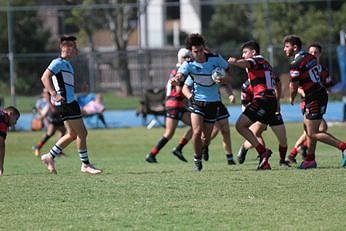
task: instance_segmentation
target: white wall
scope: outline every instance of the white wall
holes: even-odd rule
[[[198,0],[180,0],[180,24],[181,30],[187,33],[201,33],[201,10],[200,1]]]
[[[140,29],[140,39],[142,48],[160,48],[165,46],[165,29],[164,27],[166,18],[165,5],[165,0],[140,0],[142,7],[147,3],[146,10],[145,12],[141,14],[140,21],[141,26]],[[201,18],[200,20],[201,11],[200,0],[180,0],[180,26],[179,30],[188,33],[201,33]],[[177,41],[175,41],[175,45],[177,45]]]

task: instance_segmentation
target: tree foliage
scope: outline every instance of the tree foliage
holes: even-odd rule
[[[112,63],[112,67],[117,70],[121,81],[121,90],[123,95],[132,95],[132,89],[130,79],[130,73],[128,65],[127,49],[129,36],[135,29],[137,25],[136,22],[137,18],[137,8],[132,6],[137,2],[134,0],[108,0],[104,1],[91,0],[74,1],[79,4],[86,7],[84,10],[82,6],[82,8],[73,9],[71,17],[66,19],[66,23],[76,25],[80,28],[79,33],[80,37],[86,38],[91,51],[94,51],[94,45],[93,36],[96,31],[103,29],[110,31],[111,40],[114,46],[117,50],[117,57]],[[87,6],[93,4],[107,4],[112,7],[106,8],[101,8],[97,10],[92,10],[88,9]]]
[[[277,3],[273,2],[255,3],[251,5],[239,4],[233,4],[230,2],[226,5],[216,5],[215,12],[209,24],[209,28],[206,32],[211,46],[217,49],[235,54],[229,47],[239,47],[244,42],[251,39],[257,40],[261,46],[261,53],[268,57],[269,55],[267,48],[272,45],[274,49],[274,65],[279,71],[286,70],[287,61],[282,52],[282,41],[284,36],[288,34],[297,34],[302,38],[304,45],[317,41],[324,46],[328,46],[339,42],[339,30],[345,29],[346,13],[346,4],[341,1],[332,1],[328,7],[328,2],[291,2],[290,1]],[[240,50],[238,50],[238,55],[240,54]]]
[[[38,76],[42,70],[38,64],[29,62],[19,59],[21,55],[44,52],[50,47],[49,38],[50,40],[50,32],[42,26],[44,24],[36,11],[17,11],[12,13],[13,43],[14,44],[13,51],[18,57],[16,59],[17,73],[16,90],[22,94],[31,94],[40,86],[40,82],[38,80]],[[8,26],[7,13],[1,10],[0,15],[0,39],[0,54],[8,54]],[[11,6],[25,6],[34,4],[36,2],[32,0],[11,0]],[[8,72],[0,72],[0,81],[7,86],[10,78]],[[0,69],[5,70],[9,70],[9,64],[7,59],[4,56],[0,61]],[[0,0],[0,6],[7,6],[8,1]]]

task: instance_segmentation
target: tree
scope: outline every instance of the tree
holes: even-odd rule
[[[80,32],[81,37],[87,37],[88,44],[92,52],[94,49],[94,42],[92,38],[95,32],[100,29],[108,29],[111,33],[111,39],[117,51],[116,53],[117,57],[114,61],[113,68],[117,70],[121,81],[121,91],[124,96],[133,95],[130,79],[130,73],[128,63],[127,49],[129,36],[136,28],[137,24],[132,22],[137,22],[137,7],[135,0],[107,0],[104,8],[100,4],[106,1],[88,0],[83,1],[76,1],[80,2],[82,7],[74,10],[71,17],[67,19],[67,23],[74,23],[80,27]],[[98,11],[92,10],[90,5],[95,5],[99,4]]]
[[[224,4],[216,6],[215,11],[211,18],[208,29],[203,32],[207,38],[208,46],[215,50],[226,58],[231,54],[236,56],[240,56],[240,45],[245,41],[253,38],[252,31],[252,25],[251,10],[250,5],[244,4]],[[236,67],[235,66],[233,75],[237,77],[232,79],[232,85],[239,88],[246,77],[244,70]]]
[[[282,40],[285,35],[290,34],[296,34],[301,37],[305,45],[311,42],[318,41],[327,48],[333,44],[337,44],[339,37],[339,30],[345,29],[346,11],[346,4],[341,1],[310,2],[282,2],[276,3],[272,1],[265,1],[248,5],[234,4],[230,3],[215,6],[215,13],[209,23],[208,37],[215,47],[224,50],[229,51],[229,47],[233,44],[237,47],[246,40],[255,39],[261,44],[261,53],[266,57],[271,57],[268,48],[273,47],[273,64],[277,71],[284,72],[288,70],[288,62],[282,51]]]
[[[44,52],[49,48],[50,44],[49,42],[50,34],[48,30],[44,29],[42,20],[41,20],[36,11],[30,11],[18,10],[21,8],[17,8],[17,10],[12,12],[13,20],[14,48],[14,56],[18,67],[17,71],[16,90],[22,94],[30,94],[37,93],[37,89],[42,88],[38,77],[44,69],[42,65],[35,63],[25,62],[19,59],[21,55]],[[8,54],[8,32],[7,11],[0,11],[0,28],[4,28],[0,32],[0,54]],[[30,0],[16,0],[11,2],[11,6],[24,6],[33,4],[36,1]],[[0,76],[0,81],[4,83],[8,86],[9,84],[9,72],[3,72]],[[9,69],[8,62],[0,62],[0,69],[5,70]],[[0,6],[7,6],[7,1],[3,0],[0,0]]]

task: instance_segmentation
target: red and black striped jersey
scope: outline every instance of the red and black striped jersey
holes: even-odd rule
[[[320,73],[320,68],[317,62],[317,59],[312,55],[304,51],[299,51],[301,52],[297,53],[293,61],[290,66],[290,73],[291,81],[294,82],[298,81],[299,85],[303,90],[306,96],[317,90],[321,89],[322,85],[321,86]]]
[[[241,104],[245,106],[250,103],[253,99],[253,94],[249,80],[247,80],[242,84],[241,91]]]
[[[328,68],[323,65],[320,64],[320,80],[322,85],[326,88],[328,88],[332,86],[333,85],[333,81],[331,76],[330,76]]]
[[[0,136],[4,138],[5,139],[7,135],[8,129],[10,125],[9,122],[9,115],[7,114],[2,110],[0,110]]]
[[[248,59],[245,59],[250,63],[250,67],[246,69],[248,76],[249,81],[253,92],[253,97],[255,98],[266,97],[275,97],[275,92],[274,88],[275,88],[274,84],[272,67],[269,62],[262,57],[263,56],[258,55]]]
[[[165,107],[170,108],[182,108],[186,106],[185,101],[184,102],[185,97],[181,91],[179,93],[176,89],[176,86],[171,84],[169,80],[166,86],[166,96]],[[169,79],[173,78],[176,74],[178,69],[178,67],[176,68],[171,70]],[[182,81],[177,85],[182,86],[183,86],[184,82]]]
[[[241,104],[245,106],[250,103],[253,99],[254,97],[253,92],[249,81],[248,79],[242,84],[241,89],[240,96],[241,100]],[[273,77],[275,85],[279,84],[280,83],[280,79],[278,74],[277,73],[273,75]]]

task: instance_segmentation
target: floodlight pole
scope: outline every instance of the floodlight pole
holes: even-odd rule
[[[16,73],[14,59],[14,52],[13,33],[13,17],[11,5],[11,0],[8,0],[7,16],[8,34],[8,56],[10,68],[10,84],[11,100],[11,104],[14,106],[16,106],[16,100],[15,87]]]
[[[269,7],[268,0],[266,0],[265,3],[265,22],[268,35],[269,39],[268,44],[267,51],[269,55],[269,61],[272,66],[274,66],[274,62],[273,47],[272,37],[271,20],[271,16]]]
[[[328,18],[328,53],[328,65],[329,73],[333,73],[333,63],[332,58],[334,51],[333,53],[331,48],[332,38],[332,27],[333,29],[332,15],[331,0],[327,0],[327,4]]]

